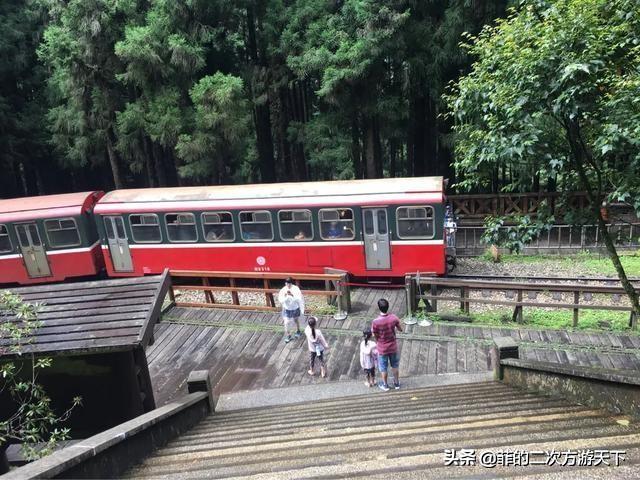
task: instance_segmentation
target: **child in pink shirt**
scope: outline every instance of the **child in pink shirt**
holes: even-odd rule
[[[317,358],[320,364],[321,376],[326,378],[326,369],[324,359],[324,351],[329,347],[321,331],[316,328],[317,319],[314,317],[309,317],[308,321],[308,325],[305,329],[305,333],[307,340],[310,357],[309,363],[310,367],[308,371],[308,375],[314,375],[314,369],[315,361]]]

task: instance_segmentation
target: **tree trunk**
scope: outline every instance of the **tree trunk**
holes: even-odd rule
[[[580,141],[580,128],[576,121],[568,121],[566,128],[567,136],[569,141],[577,172],[580,180],[589,200],[592,209],[602,233],[608,253],[620,280],[623,288],[629,299],[633,310],[630,319],[630,325],[634,331],[637,329],[638,318],[640,315],[640,299],[634,287],[629,281],[623,266],[622,265],[616,248],[607,228],[600,209],[601,199],[601,191],[595,192],[587,176],[584,164],[584,157],[589,155],[589,152],[584,151],[584,147]]]
[[[364,178],[364,173],[362,163],[362,156],[360,142],[360,133],[358,125],[358,121],[356,113],[354,112],[351,119],[351,138],[352,136],[351,148],[352,160],[354,167],[355,178],[360,179]]]
[[[107,132],[106,144],[107,152],[112,174],[114,182],[115,189],[122,189],[124,186],[121,175],[119,163],[119,159],[114,147],[113,142],[113,132],[109,129]]]
[[[166,171],[162,161],[162,154],[160,146],[156,143],[149,140],[146,141],[151,142],[150,153],[153,159],[158,180],[158,187],[167,187],[167,180]]]
[[[283,180],[290,181],[297,181],[298,175],[293,166],[291,151],[291,145],[288,140],[287,131],[290,121],[289,88],[286,86],[281,86],[278,90],[278,96],[279,106],[277,119],[278,128],[277,143],[279,147],[278,149],[279,165],[283,173]]]
[[[375,143],[375,132],[373,119],[369,117],[365,117],[365,157],[366,161],[365,166],[366,178],[376,178],[376,166]]]
[[[418,177],[424,176],[425,156],[425,151],[426,111],[426,100],[422,94],[412,99],[412,112],[413,122],[410,126],[410,142],[408,146],[408,154],[411,170],[411,175]]]

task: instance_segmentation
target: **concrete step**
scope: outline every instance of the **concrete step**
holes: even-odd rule
[[[559,470],[551,466],[486,468],[482,467],[445,467],[444,450],[454,448],[471,448],[478,451],[574,449],[585,448],[629,449],[631,461],[640,462],[640,423],[630,418],[612,416],[604,412],[569,403],[561,399],[534,395],[494,382],[487,382],[355,395],[345,398],[327,398],[316,401],[215,413],[186,434],[171,442],[128,473],[129,478],[254,478],[259,479],[372,477],[377,478],[440,478],[454,476],[474,478],[494,478],[498,475],[542,475]]]
[[[483,448],[503,445],[506,437],[512,442],[553,440],[575,438],[580,438],[584,428],[589,428],[592,438],[603,437],[624,433],[624,429],[603,418],[578,420],[574,418],[569,419],[502,427],[498,426],[472,430],[456,430],[433,432],[396,430],[397,437],[392,439],[376,437],[361,440],[357,442],[320,442],[302,445],[297,450],[291,445],[284,446],[239,448],[232,451],[224,451],[212,450],[154,457],[146,462],[147,467],[152,467],[155,474],[181,471],[180,463],[188,463],[190,469],[207,468],[208,464],[215,462],[218,469],[225,467],[245,467],[258,464],[262,466],[269,462],[277,462],[285,455],[289,462],[298,459],[303,461],[309,457],[317,457],[329,455],[342,457],[344,461],[348,457],[356,460],[372,451],[384,451],[387,456],[402,456],[409,450],[412,454],[442,452],[453,443],[465,442],[465,448]],[[558,428],[561,432],[558,437]]]

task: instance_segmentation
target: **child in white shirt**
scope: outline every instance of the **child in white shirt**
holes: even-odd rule
[[[372,340],[372,331],[368,328],[363,331],[363,339],[360,344],[360,363],[366,375],[365,385],[371,387],[375,385],[375,366],[377,362],[377,357],[378,353],[376,348],[377,346],[376,342]]]

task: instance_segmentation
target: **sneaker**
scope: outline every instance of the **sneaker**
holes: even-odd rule
[[[373,386],[367,381],[364,382],[365,386],[369,387]]]
[[[300,338],[301,334],[301,332],[299,331],[297,331],[294,336],[296,339]]]
[[[285,343],[289,343],[292,339],[293,338],[289,335],[285,337],[284,340]]]
[[[395,390],[399,390],[400,388],[400,383],[397,381],[395,381],[394,384],[394,388]]]
[[[384,391],[389,391],[389,388],[387,384],[385,383],[380,382],[378,385],[379,388]]]

